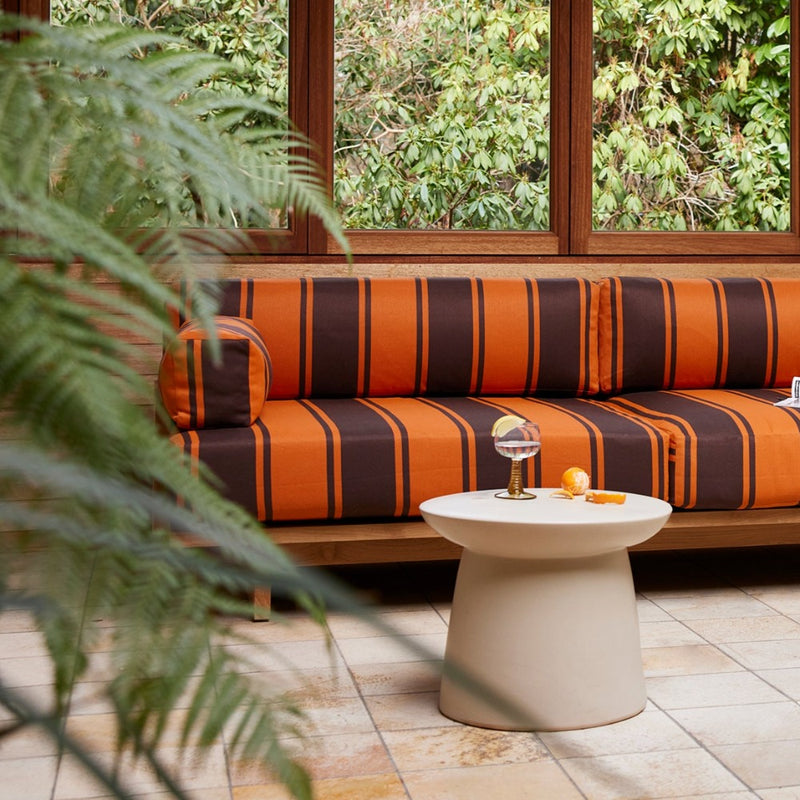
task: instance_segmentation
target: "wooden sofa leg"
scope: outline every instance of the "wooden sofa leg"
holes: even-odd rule
[[[253,621],[269,621],[271,612],[271,588],[267,586],[254,587],[253,596]]]

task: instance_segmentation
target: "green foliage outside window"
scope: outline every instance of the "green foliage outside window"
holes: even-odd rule
[[[605,0],[595,3],[594,148],[594,229],[617,230],[786,230],[790,229],[789,4],[784,0],[741,3],[730,0]]]
[[[551,98],[549,6],[546,2],[459,0],[336,0],[335,47],[334,199],[349,229],[506,230],[547,230],[550,226],[550,102],[567,103],[569,98]],[[789,0],[598,0],[594,3],[593,146],[593,228],[597,230],[786,230],[790,229]],[[187,36],[193,42],[237,62],[249,75],[238,87],[286,103],[286,1],[202,0],[162,2],[53,0],[55,16],[68,22],[115,17]]]

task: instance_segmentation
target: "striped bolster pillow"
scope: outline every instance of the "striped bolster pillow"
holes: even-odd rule
[[[249,321],[238,317],[216,316],[215,325],[220,348],[220,359],[214,359],[209,333],[194,319],[180,326],[175,344],[164,353],[159,369],[159,386],[164,407],[179,429],[249,426],[255,421],[268,396],[272,372],[270,356],[260,333]]]

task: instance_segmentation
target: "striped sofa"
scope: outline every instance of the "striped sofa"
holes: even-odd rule
[[[565,467],[580,465],[591,474],[593,487],[655,495],[688,512],[791,509],[800,503],[800,409],[774,405],[788,396],[793,377],[800,374],[800,279],[673,279],[614,277],[599,281],[558,278],[343,278],[223,280],[217,320],[222,360],[212,358],[206,333],[193,320],[176,319],[177,337],[162,359],[158,380],[165,409],[176,424],[172,441],[218,476],[226,493],[291,542],[317,547],[308,561],[336,563],[343,556],[324,544],[337,540],[343,528],[362,545],[375,535],[396,545],[384,558],[367,552],[343,560],[422,558],[451,551],[399,546],[410,529],[396,524],[417,520],[421,501],[440,494],[505,486],[509,463],[495,453],[489,432],[496,417],[512,412],[540,423],[542,452],[525,464],[527,486],[556,486]]]

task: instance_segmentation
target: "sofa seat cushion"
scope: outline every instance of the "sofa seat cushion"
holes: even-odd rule
[[[608,404],[655,425],[670,436],[670,502],[676,507],[686,509],[732,509],[794,506],[800,503],[800,409],[774,406],[775,402],[786,397],[789,390],[760,389],[748,390],[720,390],[644,391],[614,398]]]
[[[495,419],[512,412],[539,422],[542,435],[542,451],[525,465],[527,486],[557,486],[566,467],[581,466],[591,474],[593,486],[667,497],[668,436],[652,423],[596,401],[578,398],[549,399],[492,397],[387,397],[270,400],[253,426],[239,429],[186,431],[172,437],[185,451],[206,464],[224,483],[223,491],[264,521],[283,521],[416,516],[420,502],[437,495],[481,489],[506,488],[511,463],[496,453],[489,433]]]

